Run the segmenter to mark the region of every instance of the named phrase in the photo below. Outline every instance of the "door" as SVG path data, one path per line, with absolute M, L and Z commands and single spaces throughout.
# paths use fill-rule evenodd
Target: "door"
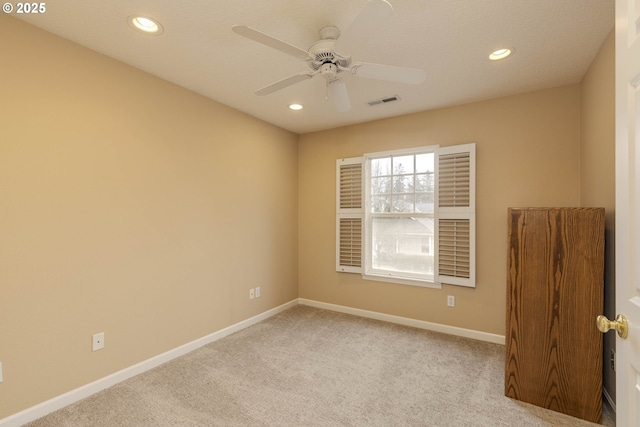
M 616 417 L 617 427 L 640 426 L 640 33 L 640 0 L 616 0 L 616 171 L 616 311 L 626 316 L 628 321 L 628 337 L 624 339 L 616 336 L 617 365 L 616 380 Z

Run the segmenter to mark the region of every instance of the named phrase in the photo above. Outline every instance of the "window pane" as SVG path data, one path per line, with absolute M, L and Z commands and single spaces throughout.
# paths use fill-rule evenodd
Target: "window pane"
M 382 177 L 378 178 L 371 178 L 371 194 L 389 194 L 391 191 L 391 177 Z
M 426 274 L 433 274 L 434 266 L 433 255 L 434 223 L 433 218 L 373 218 L 372 225 L 372 268 L 379 270 L 386 270 L 397 273 Z
M 393 194 L 393 212 L 407 213 L 411 213 L 415 212 L 414 207 L 414 195 L 412 194 L 397 195 Z
M 416 195 L 416 203 L 415 212 L 422 213 L 434 213 L 434 193 L 421 193 Z
M 393 175 L 408 174 L 412 174 L 414 171 L 414 155 L 409 155 L 407 156 L 403 156 L 393 157 Z
M 391 212 L 391 195 L 383 195 L 381 196 L 372 196 L 371 199 L 372 205 L 371 212 L 378 213 L 386 213 Z
M 388 158 L 373 159 L 371 162 L 371 175 L 376 176 L 391 175 L 391 158 L 387 157 Z
M 415 177 L 415 192 L 434 192 L 434 176 L 432 172 L 428 174 L 417 174 Z
M 393 176 L 393 193 L 410 193 L 414 191 L 414 175 L 405 175 L 401 176 Z
M 426 153 L 424 154 L 420 154 L 416 155 L 416 173 L 435 172 L 434 163 L 434 153 Z

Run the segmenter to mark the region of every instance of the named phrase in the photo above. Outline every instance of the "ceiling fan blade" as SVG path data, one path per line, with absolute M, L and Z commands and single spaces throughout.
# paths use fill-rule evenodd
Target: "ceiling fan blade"
M 290 44 L 263 33 L 250 27 L 242 25 L 235 25 L 231 27 L 235 33 L 267 46 L 273 48 L 291 56 L 295 57 L 302 60 L 307 60 L 312 59 L 308 52 Z
M 354 51 L 371 37 L 379 27 L 391 16 L 393 8 L 386 0 L 370 0 L 359 13 L 354 20 L 338 39 L 335 44 L 334 51 L 339 55 L 345 58 L 350 57 Z
M 313 77 L 314 73 L 308 72 L 304 72 L 286 78 L 271 84 L 255 91 L 254 93 L 261 96 L 270 94 L 274 92 L 282 89 L 292 85 L 309 79 Z
M 340 79 L 334 79 L 334 80 L 327 82 L 329 97 L 334 105 L 334 106 L 338 112 L 346 112 L 351 109 L 351 105 L 348 93 L 344 81 Z
M 349 71 L 353 76 L 395 82 L 410 84 L 418 84 L 423 82 L 426 78 L 426 72 L 420 69 L 408 68 L 380 64 L 366 63 L 357 63 L 350 67 Z

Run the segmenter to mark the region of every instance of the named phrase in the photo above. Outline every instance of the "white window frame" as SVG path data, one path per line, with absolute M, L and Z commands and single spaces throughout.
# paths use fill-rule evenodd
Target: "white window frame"
M 475 143 L 451 146 L 430 146 L 365 154 L 363 157 L 337 160 L 336 195 L 336 271 L 346 273 L 361 273 L 364 279 L 440 289 L 445 284 L 475 288 L 476 284 L 475 263 L 476 252 L 475 211 L 475 170 L 476 158 Z M 371 163 L 365 159 L 425 153 L 433 151 L 435 155 L 434 234 L 433 246 L 434 258 L 434 272 L 433 281 L 403 276 L 391 276 L 387 274 L 372 274 L 369 267 L 371 246 L 371 224 L 368 213 L 370 204 L 369 185 L 370 171 L 366 171 Z M 340 209 L 341 186 L 340 169 L 343 165 L 358 164 L 362 165 L 362 189 L 354 190 L 361 193 L 362 205 L 356 208 Z M 360 265 L 340 265 L 340 219 L 362 220 L 361 247 L 354 247 L 357 237 L 348 241 L 351 247 L 341 249 L 358 253 L 359 249 L 362 260 Z M 452 158 L 457 166 L 449 167 Z M 444 165 L 441 171 L 440 163 Z M 452 186 L 451 181 L 457 182 Z M 441 195 L 441 181 L 443 184 Z
M 434 224 L 434 240 L 437 240 L 437 222 L 435 202 L 438 196 L 437 189 L 437 179 L 435 179 L 434 212 L 422 214 L 412 213 L 373 213 L 371 207 L 371 161 L 376 159 L 429 153 L 434 155 L 434 176 L 438 177 L 438 146 L 428 146 L 416 148 L 369 153 L 364 155 L 365 174 L 364 179 L 364 227 L 363 231 L 364 237 L 364 268 L 363 277 L 368 280 L 382 281 L 386 282 L 434 288 L 441 288 L 440 284 L 436 282 L 437 274 L 437 256 L 434 250 L 434 275 L 428 278 L 416 273 L 398 273 L 387 270 L 375 269 L 372 264 L 372 241 L 373 219 L 380 217 L 405 218 L 416 217 L 433 218 Z

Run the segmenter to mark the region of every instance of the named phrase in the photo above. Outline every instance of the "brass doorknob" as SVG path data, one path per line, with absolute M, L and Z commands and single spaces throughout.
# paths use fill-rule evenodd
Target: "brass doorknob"
M 615 329 L 620 337 L 624 339 L 628 337 L 628 323 L 625 315 L 619 314 L 614 321 L 610 321 L 604 315 L 599 315 L 596 320 L 598 329 L 600 332 L 605 333 L 612 329 Z

